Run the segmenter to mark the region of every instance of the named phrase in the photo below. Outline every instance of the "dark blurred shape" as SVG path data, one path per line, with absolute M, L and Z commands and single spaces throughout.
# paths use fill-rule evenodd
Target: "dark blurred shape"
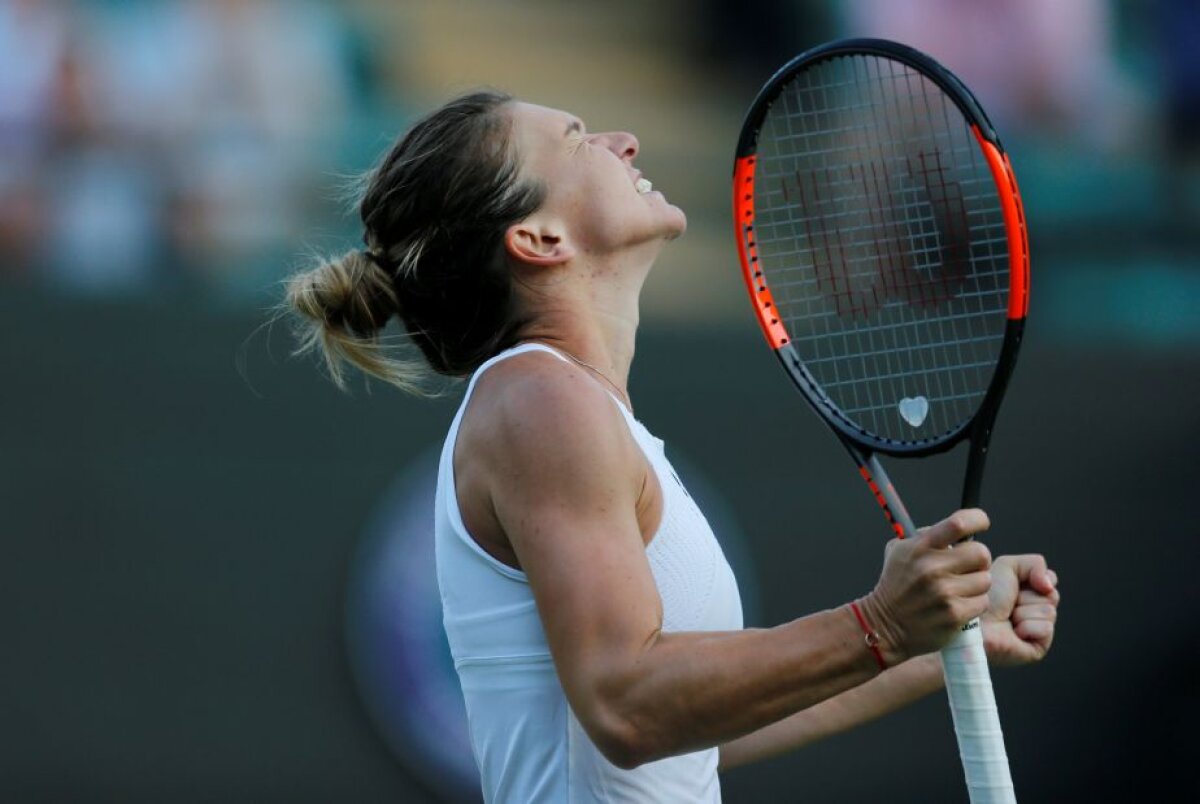
M 1200 144 L 1200 4 L 1192 0 L 1159 0 L 1157 7 L 1157 32 L 1160 38 L 1155 52 L 1160 60 L 1169 137 L 1173 153 L 1194 156 Z
M 1159 0 L 1155 7 L 1155 31 L 1158 41 L 1154 51 L 1158 59 L 1162 82 L 1169 164 L 1165 166 L 1165 189 L 1172 212 L 1186 225 L 1196 226 L 1200 219 L 1200 3 L 1195 0 Z
M 751 81 L 763 82 L 793 56 L 830 38 L 832 30 L 829 3 L 812 0 L 704 0 L 698 3 L 697 52 L 708 67 L 728 77 L 730 72 Z
M 358 696 L 375 729 L 400 764 L 429 789 L 452 801 L 472 802 L 480 799 L 479 777 L 470 743 L 465 705 L 443 624 L 435 563 L 433 503 L 440 451 L 435 440 L 427 450 L 409 460 L 375 505 L 348 571 L 345 627 L 348 656 Z

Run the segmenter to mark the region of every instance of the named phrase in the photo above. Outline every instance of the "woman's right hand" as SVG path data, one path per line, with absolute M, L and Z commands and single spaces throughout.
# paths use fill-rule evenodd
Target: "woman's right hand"
M 889 667 L 911 657 L 939 650 L 952 639 L 961 627 L 987 610 L 990 585 L 991 556 L 986 546 L 976 541 L 959 542 L 965 538 L 987 530 L 990 524 L 986 513 L 979 509 L 962 509 L 933 526 L 920 529 L 914 539 L 892 539 L 886 547 L 883 571 L 875 589 L 860 602 L 863 614 L 880 638 L 879 646 Z

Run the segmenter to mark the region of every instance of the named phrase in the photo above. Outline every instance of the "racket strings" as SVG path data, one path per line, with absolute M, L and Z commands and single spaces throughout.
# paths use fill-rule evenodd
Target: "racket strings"
M 774 102 L 760 130 L 755 185 L 755 238 L 764 276 L 799 357 L 833 403 L 858 426 L 880 437 L 906 441 L 939 436 L 970 419 L 986 391 L 1002 344 L 1007 305 L 1007 239 L 996 189 L 966 119 L 937 86 L 908 66 L 883 57 L 858 55 L 822 61 L 797 75 Z

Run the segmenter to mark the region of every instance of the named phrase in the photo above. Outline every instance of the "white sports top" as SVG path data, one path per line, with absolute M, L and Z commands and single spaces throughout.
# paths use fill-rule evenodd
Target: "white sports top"
M 526 575 L 488 555 L 465 529 L 455 491 L 453 457 L 459 425 L 479 375 L 500 360 L 535 349 L 568 359 L 546 345 L 531 343 L 517 346 L 488 360 L 474 373 L 441 452 L 435 504 L 435 535 L 437 572 L 449 645 L 465 698 L 471 742 L 486 801 L 507 804 L 585 802 L 720 802 L 716 748 L 648 763 L 632 770 L 621 770 L 603 758 L 572 713 L 559 683 Z M 686 491 L 665 456 L 662 444 L 617 400 L 633 436 L 657 475 L 664 502 L 661 524 L 645 551 L 662 601 L 664 632 L 742 629 L 742 610 L 735 577 L 706 519 Z

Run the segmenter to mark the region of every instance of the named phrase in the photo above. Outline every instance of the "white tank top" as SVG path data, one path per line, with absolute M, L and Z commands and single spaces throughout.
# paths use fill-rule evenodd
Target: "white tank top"
M 648 763 L 632 770 L 619 769 L 604 758 L 571 712 L 558 679 L 526 575 L 488 555 L 465 529 L 456 495 L 452 460 L 460 423 L 479 375 L 500 360 L 533 350 L 545 351 L 566 362 L 567 358 L 544 344 L 523 344 L 489 359 L 474 373 L 441 452 L 435 506 L 435 538 L 438 579 L 448 640 L 465 699 L 471 741 L 486 801 L 507 804 L 581 802 L 719 802 L 721 797 L 717 772 L 718 750 L 714 748 Z M 663 442 L 655 437 L 610 393 L 656 474 L 663 494 L 662 522 L 645 550 L 663 606 L 663 632 L 742 629 L 741 605 L 735 577 L 707 521 L 685 489 L 664 454 Z

